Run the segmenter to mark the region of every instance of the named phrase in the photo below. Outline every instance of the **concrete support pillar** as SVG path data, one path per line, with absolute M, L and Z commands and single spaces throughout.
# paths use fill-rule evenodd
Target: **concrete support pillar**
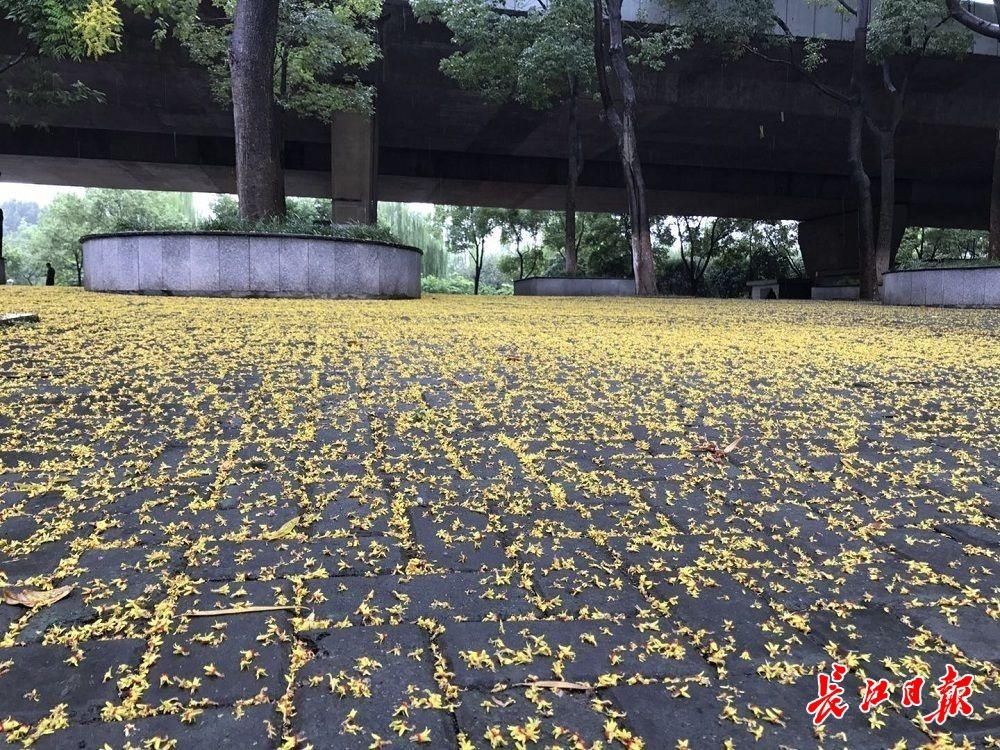
M 348 223 L 352 222 L 372 224 L 377 220 L 376 178 L 377 174 L 377 129 L 375 116 L 344 112 L 335 114 L 331 126 L 331 173 L 332 219 L 334 223 Z
M 858 275 L 860 268 L 860 237 L 857 211 L 847 211 L 843 213 L 801 221 L 799 225 L 799 243 L 807 277 L 811 279 L 844 275 Z M 897 205 L 894 212 L 893 248 L 890 263 L 894 262 L 902 237 L 907 225 L 907 206 Z M 878 215 L 878 209 L 876 205 L 876 219 Z M 876 234 L 878 229 L 876 221 Z

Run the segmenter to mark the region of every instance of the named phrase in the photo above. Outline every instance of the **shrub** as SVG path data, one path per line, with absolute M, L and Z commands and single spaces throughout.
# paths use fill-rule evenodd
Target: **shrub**
M 426 293 L 447 294 L 465 294 L 472 295 L 474 291 L 474 284 L 472 280 L 461 276 L 439 277 L 427 275 L 422 277 L 422 291 Z M 480 284 L 480 295 L 513 295 L 513 285 L 509 282 L 499 284 Z

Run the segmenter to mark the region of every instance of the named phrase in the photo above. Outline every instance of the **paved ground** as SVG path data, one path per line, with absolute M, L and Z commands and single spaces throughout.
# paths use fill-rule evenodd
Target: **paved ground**
M 396 303 L 199 300 L 97 296 L 68 290 L 3 290 L 0 311 L 35 310 L 42 324 L 0 329 L 0 580 L 4 597 L 70 585 L 66 598 L 34 609 L 0 603 L 0 720 L 8 742 L 49 748 L 139 747 L 222 748 L 533 747 L 612 748 L 997 746 L 1000 735 L 997 559 L 1000 510 L 1000 313 L 887 309 L 849 304 L 428 298 Z M 973 678 L 972 713 L 932 726 L 917 718 L 938 706 L 935 686 L 949 664 Z M 806 707 L 835 661 L 843 664 L 846 714 L 814 730 Z M 889 700 L 867 715 L 859 709 L 864 678 L 890 680 Z M 902 682 L 926 677 L 921 706 L 902 706 Z

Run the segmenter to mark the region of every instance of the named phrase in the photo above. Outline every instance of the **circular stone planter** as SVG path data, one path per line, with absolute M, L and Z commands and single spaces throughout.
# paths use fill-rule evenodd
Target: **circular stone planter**
M 89 291 L 132 293 L 154 293 L 201 296 L 361 298 L 420 298 L 421 251 L 415 248 L 368 241 L 333 239 L 319 236 L 212 232 L 129 232 L 82 237 L 84 286 Z
M 635 283 L 633 279 L 587 277 L 528 277 L 514 281 L 514 295 L 519 296 L 635 296 Z
M 882 299 L 885 304 L 956 307 L 1000 308 L 1000 266 L 983 266 L 979 267 L 963 267 L 903 270 L 889 272 L 883 275 Z

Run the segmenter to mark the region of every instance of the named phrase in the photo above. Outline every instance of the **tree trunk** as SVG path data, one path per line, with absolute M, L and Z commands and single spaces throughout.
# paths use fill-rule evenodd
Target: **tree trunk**
M 0 208 L 0 286 L 6 285 L 7 281 L 6 270 L 6 261 L 3 252 L 4 230 L 4 213 L 2 208 Z
M 850 88 L 850 127 L 848 143 L 848 161 L 858 204 L 860 258 L 860 298 L 866 300 L 874 300 L 877 294 L 876 259 L 874 237 L 874 221 L 870 179 L 864 167 L 863 156 L 863 137 L 865 122 L 863 85 L 867 64 L 867 29 L 870 17 L 870 0 L 861 0 L 858 5 L 858 25 L 855 31 Z
M 650 222 L 646 201 L 645 186 L 638 152 L 635 114 L 636 94 L 623 43 L 622 16 L 622 0 L 605 0 L 608 14 L 609 40 L 606 56 L 603 29 L 603 0 L 594 0 L 594 35 L 595 61 L 605 118 L 616 137 L 628 200 L 630 225 L 630 236 L 636 292 L 640 296 L 655 295 L 657 291 L 652 249 Z M 622 97 L 621 112 L 613 99 L 607 77 L 607 57 L 610 62 Z
M 230 68 L 236 148 L 236 177 L 240 214 L 244 220 L 257 221 L 272 218 L 283 218 L 285 214 L 284 177 L 281 165 L 279 124 L 275 115 L 274 76 L 279 0 L 238 0 L 234 14 L 234 22 L 230 48 Z
M 481 274 L 485 259 L 485 237 L 481 244 L 477 244 L 475 254 L 473 255 L 474 267 L 474 294 L 479 295 Z
M 1000 128 L 998 128 L 994 156 L 990 209 L 990 230 L 988 258 L 994 261 L 1000 261 Z
M 570 75 L 569 80 L 568 148 L 568 176 L 565 207 L 565 271 L 568 276 L 575 276 L 578 272 L 576 228 L 576 214 L 577 188 L 583 164 L 578 118 L 578 83 L 576 75 Z
M 877 284 L 875 273 L 874 222 L 870 179 L 863 165 L 862 143 L 864 127 L 864 116 L 860 102 L 852 102 L 851 109 L 849 147 L 849 161 L 852 181 L 855 188 L 858 206 L 859 239 L 860 255 L 859 259 L 860 277 L 860 298 L 866 300 L 875 299 Z
M 883 274 L 888 271 L 892 260 L 894 236 L 895 196 L 895 157 L 894 153 L 895 127 L 878 133 L 881 165 L 880 180 L 880 207 L 877 239 L 875 251 L 875 298 L 879 298 Z

